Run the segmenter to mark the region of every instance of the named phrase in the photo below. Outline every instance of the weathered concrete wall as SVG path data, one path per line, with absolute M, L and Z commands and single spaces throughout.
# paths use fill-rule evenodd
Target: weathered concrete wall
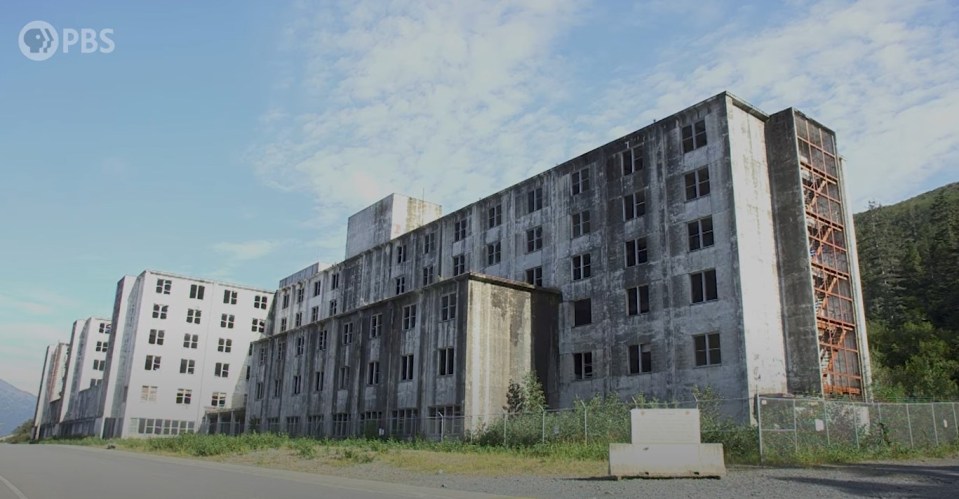
M 788 381 L 788 391 L 797 394 L 808 394 L 818 396 L 822 394 L 822 381 L 820 373 L 818 338 L 815 315 L 815 302 L 810 271 L 810 255 L 793 112 L 791 108 L 769 116 L 765 130 L 779 262 L 780 290 L 780 299 L 782 306 Z
M 871 390 L 872 386 L 871 357 L 868 338 L 860 271 L 853 213 L 847 204 L 844 213 L 844 225 L 846 233 L 846 243 L 848 247 L 850 272 L 850 278 L 855 308 L 855 319 L 857 326 L 857 344 L 859 348 L 860 365 L 862 373 L 862 380 L 865 401 L 872 400 Z M 845 181 L 845 161 L 840 157 L 838 172 L 843 199 L 848 201 L 850 199 Z
M 349 217 L 348 222 L 346 249 L 346 258 L 348 259 L 376 246 L 386 243 L 395 238 L 440 217 L 442 210 L 439 205 L 423 200 L 412 198 L 398 194 L 392 194 Z
M 322 423 L 312 430 L 321 435 L 334 435 L 334 415 L 350 417 L 346 436 L 370 430 L 367 424 L 385 428 L 396 410 L 415 410 L 420 429 L 433 408 L 457 407 L 461 414 L 501 413 L 509 380 L 517 379 L 530 369 L 534 336 L 548 349 L 548 339 L 555 336 L 555 304 L 550 312 L 548 297 L 534 300 L 533 296 L 556 294 L 529 286 L 472 275 L 464 275 L 424 287 L 264 339 L 254 344 L 251 392 L 247 408 L 248 428 L 264 430 L 266 421 L 277 421 L 277 431 L 304 432 L 310 417 L 322 417 Z M 440 349 L 454 348 L 454 372 L 440 376 Z M 456 296 L 455 318 L 441 319 L 442 297 Z M 410 329 L 404 329 L 404 307 L 416 305 L 416 325 Z M 413 379 L 402 379 L 402 358 L 413 355 Z M 379 362 L 379 380 L 371 384 L 368 371 L 371 362 Z M 374 316 L 380 319 L 381 331 L 374 337 L 371 332 Z M 353 327 L 351 341 L 344 341 L 344 327 Z M 299 428 L 287 428 L 288 418 L 298 418 Z M 548 316 L 540 323 L 533 323 L 534 312 Z M 301 378 L 301 390 L 296 394 L 294 378 Z M 362 426 L 357 418 L 367 416 Z
M 712 386 L 719 396 L 744 401 L 755 394 L 798 390 L 816 394 L 818 358 L 802 330 L 816 334 L 810 311 L 814 303 L 808 276 L 808 249 L 802 219 L 802 201 L 797 168 L 783 164 L 795 158 L 795 140 L 783 142 L 782 119 L 768 123 L 764 114 L 725 92 L 382 243 L 372 246 L 300 283 L 283 282 L 277 298 L 303 284 L 308 288 L 306 300 L 277 313 L 291 327 L 298 312 L 304 324 L 313 322 L 311 310 L 317 306 L 317 321 L 333 319 L 396 297 L 399 278 L 406 284 L 400 295 L 432 285 L 424 280 L 424 269 L 432 269 L 433 283 L 448 279 L 460 270 L 522 281 L 530 269 L 541 268 L 543 286 L 560 291 L 557 341 L 544 350 L 534 348 L 537 368 L 551 392 L 559 396 L 550 402 L 561 408 L 599 393 L 614 393 L 624 398 L 640 394 L 659 398 L 689 400 L 694 387 Z M 717 299 L 692 304 L 691 273 L 716 270 Z M 697 366 L 694 336 L 718 333 L 723 361 Z M 690 250 L 687 224 L 708 217 L 713 220 L 713 245 Z M 686 200 L 685 177 L 704 168 L 709 174 L 710 194 Z M 651 346 L 651 372 L 629 373 L 629 348 L 643 344 Z M 627 289 L 645 285 L 649 290 L 649 312 L 633 315 L 628 314 Z M 625 241 L 646 238 L 648 261 L 632 266 L 625 265 Z M 703 122 L 707 144 L 684 151 L 683 128 Z M 645 214 L 626 220 L 623 201 L 635 193 L 645 195 Z M 574 327 L 574 301 L 592 299 L 591 323 Z M 575 377 L 574 356 L 580 352 L 592 355 L 592 376 Z M 591 277 L 573 279 L 573 256 L 590 255 Z M 573 235 L 572 215 L 589 212 L 590 231 Z M 541 229 L 542 247 L 528 249 L 527 231 Z M 589 178 L 589 187 L 573 193 L 573 176 L 584 172 Z M 528 208 L 528 194 L 541 190 L 541 207 Z M 623 171 L 624 161 L 630 162 L 642 160 L 633 173 Z M 499 246 L 500 259 L 489 259 L 489 246 Z M 498 210 L 501 218 L 489 224 L 490 210 Z M 314 283 L 321 282 L 318 296 L 309 296 Z M 268 328 L 273 335 L 281 332 L 276 320 Z M 465 268 L 454 270 L 454 259 L 461 258 Z
M 749 398 L 759 394 L 784 393 L 788 390 L 787 383 L 780 286 L 772 199 L 766 147 L 764 118 L 728 99 L 730 163 L 731 167 L 733 206 L 735 213 L 737 260 L 738 271 L 735 276 L 742 300 L 742 350 L 745 356 L 739 361 L 748 380 Z

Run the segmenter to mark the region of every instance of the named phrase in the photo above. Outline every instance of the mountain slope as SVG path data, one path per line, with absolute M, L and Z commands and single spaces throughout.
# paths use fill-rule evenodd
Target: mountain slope
M 875 206 L 855 216 L 857 243 L 871 349 L 877 369 L 876 383 L 891 389 L 891 396 L 942 399 L 959 397 L 959 183 L 953 183 L 890 206 Z
M 29 393 L 19 389 L 0 379 L 0 437 L 13 432 L 17 427 L 25 421 L 32 418 L 34 414 L 36 399 L 35 395 Z

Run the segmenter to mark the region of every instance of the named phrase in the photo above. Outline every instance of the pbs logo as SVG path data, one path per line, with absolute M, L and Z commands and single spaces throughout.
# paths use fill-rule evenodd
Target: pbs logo
M 34 61 L 43 61 L 49 59 L 62 47 L 62 53 L 66 54 L 78 45 L 81 54 L 100 53 L 110 53 L 115 49 L 115 44 L 111 37 L 114 29 L 109 28 L 98 30 L 87 28 L 76 29 L 72 28 L 64 28 L 60 34 L 51 24 L 44 21 L 31 21 L 21 29 L 18 40 L 21 53 L 26 57 Z

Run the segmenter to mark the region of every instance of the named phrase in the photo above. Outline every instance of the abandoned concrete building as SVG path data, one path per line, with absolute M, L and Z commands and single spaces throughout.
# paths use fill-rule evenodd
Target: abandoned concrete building
M 241 415 L 247 393 L 246 380 L 249 376 L 250 342 L 264 335 L 267 318 L 274 292 L 265 290 L 148 270 L 136 276 L 126 276 L 117 283 L 112 320 L 91 318 L 74 323 L 70 345 L 64 343 L 48 348 L 35 417 L 35 438 L 45 438 L 58 436 L 143 437 L 178 434 L 202 429 L 207 411 L 236 409 Z
M 330 437 L 353 435 L 373 429 L 391 435 L 458 433 L 502 412 L 509 382 L 533 370 L 543 385 L 551 408 L 563 408 L 598 394 L 688 401 L 694 388 L 710 386 L 720 397 L 741 402 L 726 411 L 747 420 L 756 395 L 782 393 L 868 397 L 869 362 L 853 227 L 834 132 L 791 107 L 770 116 L 728 93 L 722 93 L 444 216 L 436 204 L 394 194 L 349 218 L 345 261 L 323 268 L 316 264 L 281 280 L 265 338 L 254 343 L 246 428 Z
M 147 270 L 135 277 L 128 275 L 118 282 L 113 314 L 114 334 L 108 355 L 107 370 L 94 434 L 105 438 L 171 435 L 199 430 L 207 411 L 243 407 L 246 396 L 250 343 L 263 335 L 268 311 L 274 294 L 270 291 L 167 273 Z

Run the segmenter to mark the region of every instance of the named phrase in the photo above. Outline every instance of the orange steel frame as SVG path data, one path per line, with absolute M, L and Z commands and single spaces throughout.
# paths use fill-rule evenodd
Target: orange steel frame
M 797 137 L 801 151 L 810 151 L 807 155 L 800 154 L 800 161 L 814 291 L 816 302 L 816 316 L 823 390 L 826 395 L 861 398 L 863 394 L 862 375 L 857 336 L 854 301 L 851 295 L 851 286 L 839 181 L 836 176 L 838 160 L 833 152 L 822 147 L 823 139 L 832 141 L 832 136 L 810 123 L 807 130 L 798 130 Z M 806 120 L 797 117 L 796 128 L 808 126 Z

